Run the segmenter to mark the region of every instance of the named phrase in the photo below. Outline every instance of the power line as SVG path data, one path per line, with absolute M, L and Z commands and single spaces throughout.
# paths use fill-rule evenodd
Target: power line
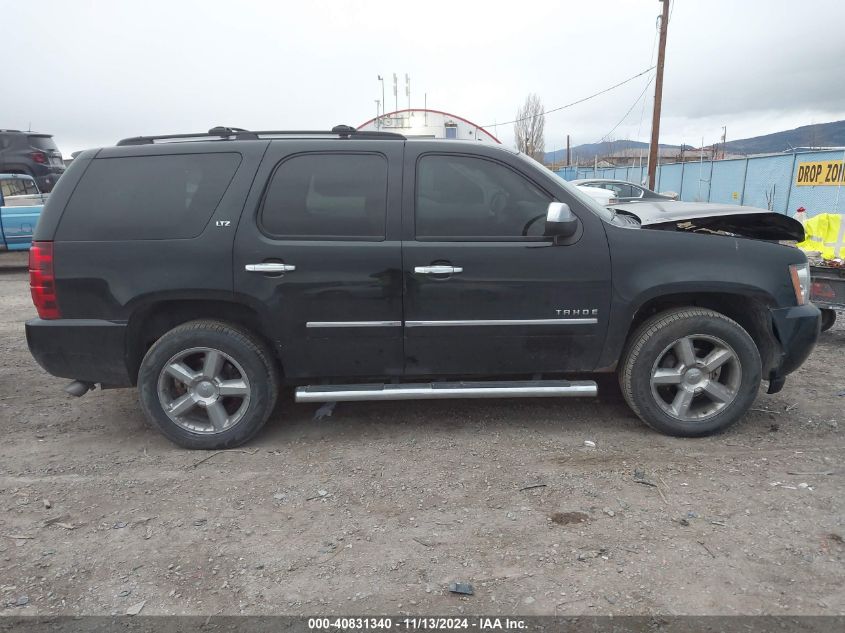
M 648 88 L 654 79 L 653 75 L 644 87 L 642 91 L 626 112 L 625 114 L 607 134 L 602 137 L 597 143 L 601 143 L 610 137 L 613 133 L 628 117 L 636 106 L 644 96 Z
M 614 89 L 626 84 L 643 75 L 653 70 L 656 66 L 652 66 L 625 80 L 596 93 L 589 96 L 559 107 L 543 111 L 541 116 L 568 108 L 574 106 L 606 93 Z M 505 125 L 533 118 L 532 115 L 501 123 L 497 125 Z M 481 127 L 491 127 L 490 123 Z

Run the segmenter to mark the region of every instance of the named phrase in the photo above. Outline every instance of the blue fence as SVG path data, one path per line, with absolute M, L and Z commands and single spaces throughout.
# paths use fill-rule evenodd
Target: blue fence
M 797 186 L 796 181 L 799 167 L 802 163 L 820 161 L 845 161 L 845 151 L 808 152 L 716 161 L 695 161 L 660 165 L 657 170 L 656 189 L 661 192 L 675 192 L 681 200 L 733 204 L 765 208 L 793 216 L 799 207 L 805 207 L 808 216 L 824 213 L 845 213 L 845 184 Z M 555 172 L 566 180 L 586 178 L 610 178 L 643 184 L 647 177 L 646 166 L 609 168 L 566 167 Z

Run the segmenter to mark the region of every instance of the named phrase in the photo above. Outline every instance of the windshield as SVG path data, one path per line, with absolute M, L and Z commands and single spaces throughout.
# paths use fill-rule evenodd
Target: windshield
M 553 176 L 566 191 L 581 202 L 598 216 L 609 222 L 613 220 L 614 214 L 611 210 L 603 206 L 590 196 L 580 190 L 575 186 L 566 181 L 544 165 L 520 152 L 518 152 L 518 158 L 530 164 L 534 169 L 538 168 Z

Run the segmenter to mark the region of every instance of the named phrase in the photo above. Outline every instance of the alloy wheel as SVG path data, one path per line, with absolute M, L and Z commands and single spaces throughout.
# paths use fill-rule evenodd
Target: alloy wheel
M 732 347 L 717 337 L 701 334 L 693 334 L 678 339 L 663 350 L 653 365 L 650 381 L 652 395 L 663 411 L 675 419 L 685 422 L 700 422 L 717 414 L 736 399 L 742 379 L 742 371 L 738 355 Z
M 169 359 L 160 372 L 157 387 L 159 400 L 164 411 L 172 421 L 184 429 L 197 434 L 214 434 L 223 432 L 233 427 L 244 417 L 249 405 L 251 388 L 243 368 L 231 356 L 220 350 L 206 347 L 195 347 L 180 352 Z

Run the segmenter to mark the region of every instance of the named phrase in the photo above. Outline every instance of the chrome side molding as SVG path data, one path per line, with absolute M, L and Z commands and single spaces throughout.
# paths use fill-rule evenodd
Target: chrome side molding
M 376 327 L 402 327 L 402 321 L 308 321 L 305 328 L 353 328 Z
M 492 320 L 488 319 L 474 320 L 448 320 L 426 321 L 408 321 L 404 322 L 405 327 L 433 327 L 456 326 L 498 326 L 531 325 L 575 325 L 598 324 L 598 318 L 557 318 L 555 319 L 504 319 Z M 403 321 L 308 321 L 305 328 L 352 328 L 375 327 L 399 327 L 403 325 Z
M 298 387 L 295 393 L 296 402 L 315 402 L 434 399 L 475 398 L 556 397 L 591 397 L 597 395 L 597 384 L 593 381 L 538 380 L 534 381 L 447 382 L 404 384 L 322 385 Z
M 405 321 L 406 327 L 427 327 L 450 326 L 502 326 L 525 325 L 575 325 L 598 324 L 598 318 L 559 318 L 555 319 L 492 319 L 470 320 L 447 320 L 425 321 Z

